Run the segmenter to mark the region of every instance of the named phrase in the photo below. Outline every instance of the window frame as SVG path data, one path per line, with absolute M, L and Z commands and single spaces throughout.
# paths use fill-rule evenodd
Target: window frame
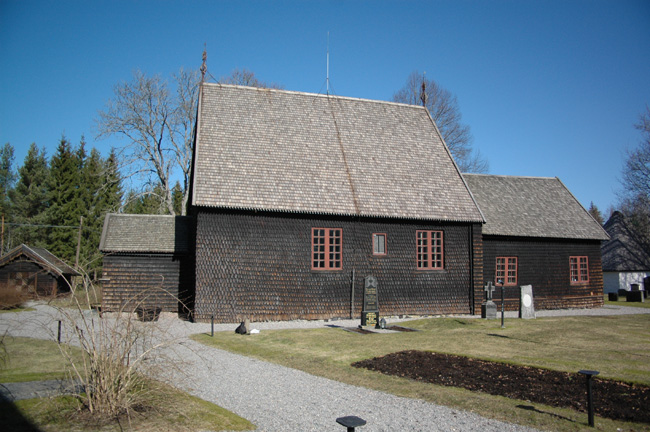
M 416 269 L 419 271 L 429 271 L 444 270 L 445 263 L 444 260 L 444 231 L 440 230 L 416 230 Z M 421 245 L 421 239 L 420 235 L 423 233 L 427 233 L 427 245 Z M 434 253 L 434 246 L 441 248 L 439 252 Z M 427 256 L 423 260 L 422 258 L 423 254 Z M 433 234 L 435 233 L 437 238 L 435 240 Z M 427 248 L 424 252 L 420 248 Z M 439 258 L 434 258 L 434 256 L 439 256 Z M 436 242 L 435 246 L 434 244 L 434 239 Z M 423 263 L 427 265 L 422 266 Z
M 510 256 L 497 256 L 495 264 L 495 284 L 497 284 L 499 279 L 499 260 L 505 260 L 504 264 L 503 285 L 506 286 L 518 286 L 518 257 Z M 509 264 L 514 260 L 514 282 L 510 282 L 509 269 Z
M 330 227 L 313 227 L 311 230 L 311 252 L 310 256 L 311 270 L 320 271 L 341 271 L 343 268 L 342 264 L 343 262 L 342 251 L 343 249 L 342 228 Z M 323 257 L 322 259 L 316 257 L 316 253 L 322 253 Z M 338 233 L 338 245 L 332 240 L 337 238 L 335 233 Z M 321 236 L 316 233 L 322 229 L 325 233 Z M 317 239 L 323 238 L 322 247 L 320 243 L 315 241 Z M 323 267 L 314 264 L 322 262 Z M 331 248 L 338 246 L 338 251 Z M 331 256 L 338 254 L 338 259 Z M 322 249 L 316 250 L 317 247 Z
M 372 244 L 373 256 L 377 256 L 382 257 L 387 255 L 388 254 L 387 247 L 387 234 L 385 233 L 372 233 Z M 383 248 L 384 248 L 383 252 L 378 252 L 377 249 L 377 245 L 376 241 L 379 236 L 383 237 L 384 241 L 383 242 Z
M 578 285 L 585 284 L 589 283 L 589 269 L 588 256 L 570 256 L 569 276 L 571 285 Z M 576 276 L 576 280 L 574 280 L 574 273 Z M 582 267 L 584 262 L 584 268 Z

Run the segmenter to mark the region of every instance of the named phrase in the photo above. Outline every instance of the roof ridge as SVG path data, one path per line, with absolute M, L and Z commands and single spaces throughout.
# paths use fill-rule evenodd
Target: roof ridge
M 528 176 L 514 175 L 496 174 L 474 173 L 462 173 L 463 176 L 476 176 L 489 177 L 510 178 L 533 179 L 540 179 L 551 180 L 558 179 L 557 177 L 537 176 Z
M 229 84 L 213 83 L 205 82 L 201 85 L 229 88 L 234 88 L 262 92 L 267 92 L 287 94 L 291 94 L 301 96 L 324 98 L 334 98 L 340 100 L 363 102 L 368 102 L 372 103 L 408 107 L 419 109 L 427 109 L 420 105 L 373 99 L 345 96 L 341 96 L 329 94 L 308 92 L 293 90 L 266 88 Z

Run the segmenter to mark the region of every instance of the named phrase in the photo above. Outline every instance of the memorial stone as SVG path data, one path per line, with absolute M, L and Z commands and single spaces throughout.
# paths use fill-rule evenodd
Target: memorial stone
M 528 319 L 532 319 L 536 318 L 535 314 L 533 296 L 533 292 L 532 285 L 522 285 L 520 288 L 520 299 L 519 318 Z
M 363 307 L 361 321 L 361 326 L 372 326 L 379 329 L 379 317 L 378 294 L 378 285 L 377 280 L 374 276 L 370 275 L 364 278 L 364 286 Z
M 481 317 L 487 319 L 497 319 L 497 308 L 496 304 L 492 300 L 495 287 L 493 283 L 490 280 L 483 289 L 486 293 L 486 301 L 482 303 L 481 308 Z

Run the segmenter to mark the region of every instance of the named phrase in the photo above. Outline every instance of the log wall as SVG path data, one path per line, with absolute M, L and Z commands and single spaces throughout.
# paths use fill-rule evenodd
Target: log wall
M 247 317 L 254 320 L 318 319 L 360 317 L 363 291 L 363 278 L 371 273 L 377 278 L 380 315 L 471 313 L 475 290 L 472 286 L 472 277 L 482 280 L 482 271 L 471 272 L 473 235 L 469 224 L 438 224 L 370 219 L 307 217 L 239 212 L 226 213 L 202 211 L 197 213 L 196 240 L 196 287 L 195 318 L 200 321 L 208 321 L 213 314 L 217 322 L 237 322 Z M 342 228 L 342 271 L 311 270 L 311 231 L 313 227 Z M 416 268 L 416 230 L 440 230 L 444 231 L 444 270 L 422 271 Z M 372 256 L 372 233 L 385 233 L 387 237 L 387 256 Z M 354 302 L 352 302 L 353 270 L 354 274 Z M 475 264 L 482 266 L 482 259 Z
M 519 310 L 519 285 L 533 285 L 534 305 L 536 309 L 592 308 L 600 307 L 604 304 L 602 265 L 599 241 L 579 241 L 556 239 L 535 239 L 511 237 L 484 236 L 484 262 L 483 269 L 485 281 L 495 282 L 496 257 L 518 257 L 518 282 L 516 287 L 506 287 L 506 310 Z M 589 282 L 575 285 L 571 284 L 569 260 L 571 256 L 588 256 Z M 494 292 L 495 301 L 500 302 L 500 289 Z

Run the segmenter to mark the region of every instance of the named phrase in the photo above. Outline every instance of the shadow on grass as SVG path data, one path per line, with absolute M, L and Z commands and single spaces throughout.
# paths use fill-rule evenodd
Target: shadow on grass
M 487 334 L 487 336 L 497 337 L 501 338 L 510 339 L 510 337 L 508 336 L 496 334 Z
M 527 405 L 517 405 L 516 407 L 523 410 L 532 411 L 536 413 L 547 415 L 559 419 L 571 422 L 572 423 L 576 423 L 576 421 L 570 418 L 563 416 L 550 412 L 540 410 L 533 406 Z
M 1 394 L 0 395 L 0 425 L 2 425 L 3 430 L 19 432 L 41 432 L 41 430 L 24 417 L 13 402 L 8 398 Z

